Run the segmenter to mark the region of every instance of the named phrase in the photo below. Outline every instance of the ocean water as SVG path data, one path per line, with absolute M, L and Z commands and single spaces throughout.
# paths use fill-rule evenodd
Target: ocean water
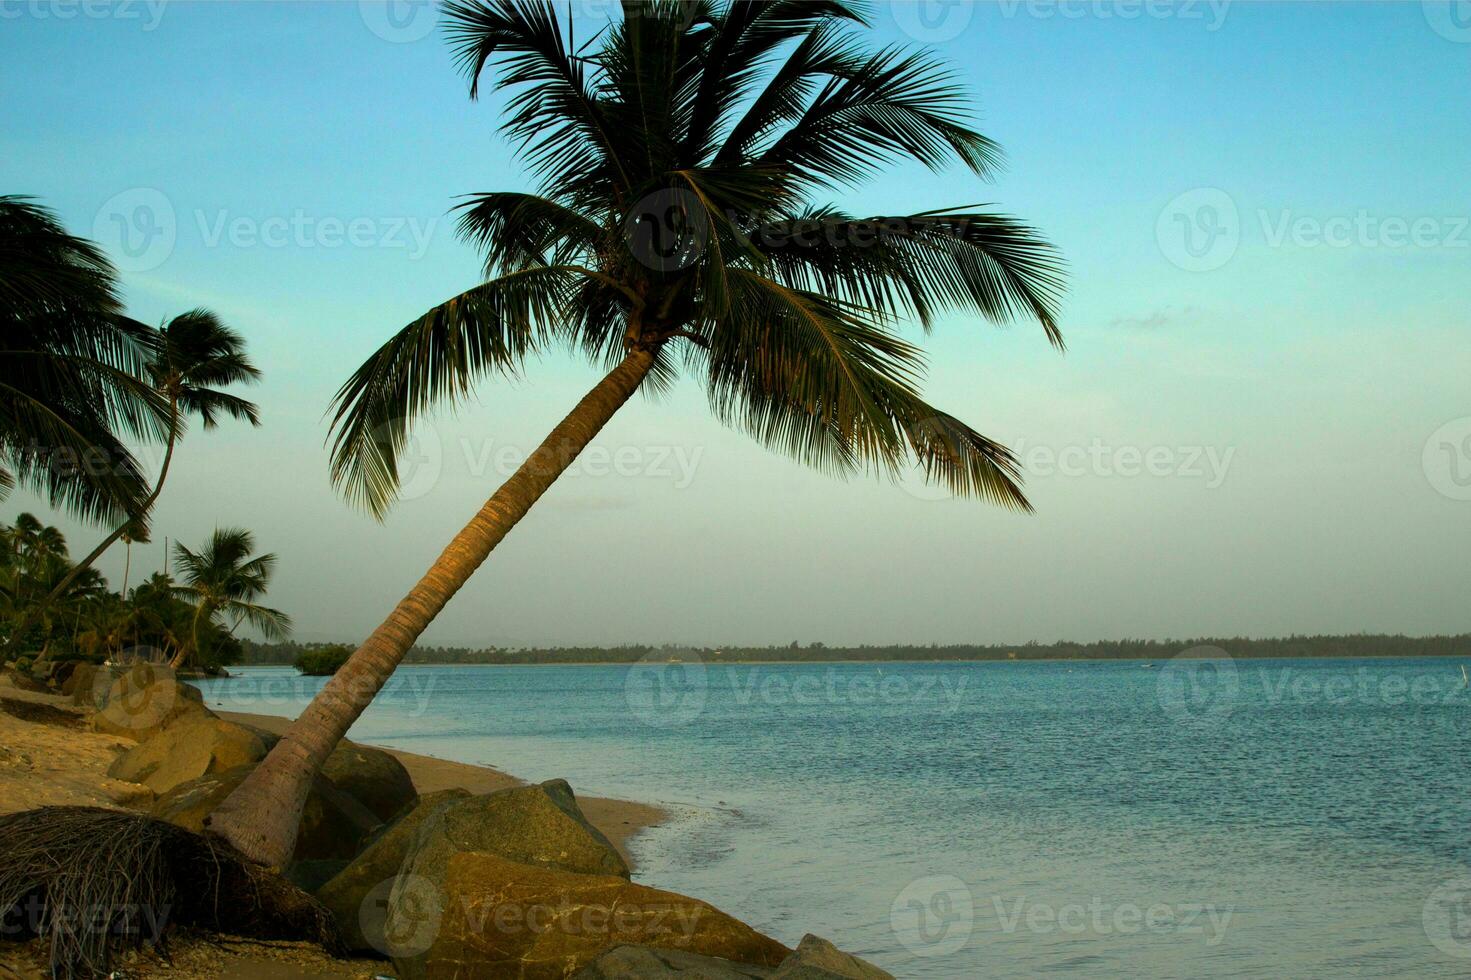
M 404 668 L 353 729 L 354 738 L 445 758 L 493 765 L 531 780 L 565 776 L 579 792 L 666 803 L 676 819 L 635 839 L 638 880 L 698 896 L 790 944 L 813 931 L 903 977 L 1471 977 L 1471 693 L 1463 688 L 1459 663 L 1443 660 L 1199 660 L 1187 657 L 1160 662 L 736 665 L 716 663 L 620 666 Z M 229 709 L 293 715 L 322 684 L 283 668 L 249 668 L 236 678 L 204 683 L 206 701 Z

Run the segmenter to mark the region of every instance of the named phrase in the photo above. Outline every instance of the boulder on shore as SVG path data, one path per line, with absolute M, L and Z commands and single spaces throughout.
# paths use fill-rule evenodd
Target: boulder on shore
M 347 950 L 373 950 L 386 955 L 389 947 L 384 938 L 387 895 L 412 846 L 415 836 L 427 820 L 447 806 L 471 796 L 464 789 L 448 789 L 420 797 L 416 805 L 369 837 L 355 858 L 315 891 L 316 896 L 333 914 Z
M 682 951 L 625 944 L 606 952 L 574 975 L 570 980 L 765 980 L 772 975 L 771 969 Z
M 31 693 L 39 693 L 43 694 L 54 693 L 48 685 L 28 672 L 11 667 L 5 669 L 4 673 L 12 686 L 19 690 Z
M 337 786 L 355 798 L 376 815 L 380 821 L 387 821 L 413 805 L 418 795 L 406 769 L 396 758 L 386 751 L 361 745 L 344 740 L 331 752 L 320 771 Z
M 117 779 L 145 785 L 158 794 L 163 794 L 179 785 L 212 773 L 218 773 L 258 763 L 267 753 L 267 744 L 250 729 L 209 715 L 187 713 L 119 756 L 108 770 L 108 775 Z
M 352 858 L 360 842 L 379 823 L 369 810 L 319 774 L 314 781 L 303 811 L 293 862 Z M 153 805 L 150 815 L 196 832 L 203 832 L 205 818 L 237 788 L 254 767 L 243 766 L 223 772 L 212 773 L 178 785 L 159 798 Z
M 104 702 L 90 722 L 93 730 L 106 734 L 129 737 L 139 741 L 145 740 L 179 718 L 187 715 L 216 716 L 204 706 L 199 689 L 177 681 L 168 669 L 142 665 L 124 672 L 113 681 L 107 691 Z
M 107 691 L 118 674 L 113 668 L 82 662 L 62 684 L 61 693 L 72 698 L 73 703 L 99 709 L 105 700 Z M 98 676 L 103 674 L 106 680 L 99 682 Z
M 890 973 L 838 949 L 830 942 L 814 935 L 806 934 L 796 949 L 771 975 L 771 980 L 896 980 Z
M 616 946 L 632 944 L 675 950 L 773 968 L 791 953 L 786 947 L 709 905 L 692 898 L 639 885 L 617 875 L 591 875 L 515 862 L 493 853 L 464 851 L 450 854 L 438 879 L 424 876 L 412 856 L 395 882 L 389 898 L 386 931 L 401 980 L 494 980 L 511 976 L 526 980 L 564 980 Z
M 510 788 L 456 802 L 434 815 L 417 834 L 409 858 L 417 874 L 438 882 L 450 855 L 463 852 L 493 853 L 514 862 L 582 874 L 629 876 L 627 864 L 605 836 L 585 819 L 568 784 L 559 778 L 535 785 Z

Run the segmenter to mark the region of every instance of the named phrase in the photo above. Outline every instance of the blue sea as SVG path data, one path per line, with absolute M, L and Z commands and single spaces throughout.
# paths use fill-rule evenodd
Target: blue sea
M 1235 660 L 1183 657 L 1162 661 L 734 665 L 712 662 L 607 666 L 404 667 L 351 731 L 353 739 L 506 770 L 531 781 L 565 776 L 578 792 L 664 803 L 675 818 L 634 840 L 638 880 L 703 898 L 789 944 L 813 931 L 903 977 L 1471 977 L 1471 701 L 1457 660 Z M 246 668 L 235 678 L 203 683 L 207 703 L 224 709 L 295 715 L 322 684 L 285 668 Z

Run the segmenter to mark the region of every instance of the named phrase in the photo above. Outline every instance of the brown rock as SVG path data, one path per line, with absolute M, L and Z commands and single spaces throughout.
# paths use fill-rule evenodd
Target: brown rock
M 452 853 L 439 883 L 419 875 L 411 857 L 390 894 L 386 934 L 393 944 L 394 961 L 402 980 L 499 980 L 510 976 L 524 980 L 564 980 L 615 946 L 636 944 L 769 967 L 779 964 L 790 950 L 704 902 L 640 885 L 618 876 L 581 874 L 518 863 L 489 852 Z
M 181 784 L 211 773 L 218 773 L 257 763 L 266 756 L 267 746 L 250 729 L 204 714 L 185 714 L 124 753 L 109 768 L 108 775 L 114 778 L 145 785 L 156 793 L 162 794 Z
M 116 678 L 108 689 L 103 706 L 92 718 L 91 725 L 94 730 L 102 733 L 128 737 L 142 741 L 176 720 L 187 715 L 215 716 L 202 704 L 202 696 L 197 688 L 178 682 L 167 669 L 142 665 L 131 669 Z
M 573 976 L 572 980 L 764 980 L 772 975 L 771 969 L 675 950 L 659 949 L 643 946 L 626 945 L 609 950 Z
M 829 941 L 808 933 L 803 938 L 794 952 L 771 974 L 772 980 L 859 980 L 896 980 L 893 976 L 885 971 L 838 949 Z
M 293 861 L 305 861 L 352 858 L 359 843 L 376 824 L 375 818 L 359 803 L 319 775 L 315 780 L 305 805 Z M 253 767 L 243 766 L 228 771 L 209 774 L 178 785 L 158 798 L 150 811 L 151 815 L 196 832 L 202 832 L 205 818 L 240 784 Z
M 114 669 L 84 662 L 72 674 L 62 686 L 62 694 L 71 697 L 76 704 L 99 709 L 105 703 L 107 692 L 120 672 Z
M 374 950 L 387 954 L 389 945 L 384 939 L 384 924 L 388 894 L 418 831 L 429 818 L 454 802 L 467 798 L 471 795 L 463 789 L 451 789 L 425 795 L 410 810 L 366 840 L 360 853 L 344 868 L 316 891 L 316 896 L 334 915 L 344 942 L 349 950 Z
M 322 766 L 321 772 L 336 785 L 362 803 L 382 821 L 389 821 L 397 814 L 413 805 L 417 796 L 412 780 L 404 766 L 388 752 L 343 740 L 333 751 Z
M 54 693 L 47 684 L 33 676 L 28 672 L 11 668 L 6 668 L 5 673 L 13 687 L 19 690 L 31 693 Z
M 439 881 L 449 855 L 460 852 L 495 853 L 512 861 L 578 873 L 630 876 L 626 862 L 606 838 L 585 819 L 568 784 L 563 780 L 551 780 L 539 785 L 516 787 L 462 800 L 447 807 L 424 826 L 416 837 L 411 858 L 418 874 Z

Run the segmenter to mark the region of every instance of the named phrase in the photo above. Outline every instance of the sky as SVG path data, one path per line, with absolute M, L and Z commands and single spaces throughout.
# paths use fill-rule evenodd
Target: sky
M 966 172 L 896 168 L 832 199 L 851 212 L 898 213 L 985 202 L 1040 227 L 1069 261 L 1062 354 L 1035 327 L 944 317 L 929 338 L 928 399 L 1019 452 L 1035 515 L 945 497 L 915 480 L 835 479 L 783 458 L 715 422 L 694 379 L 663 398 L 632 401 L 493 555 L 422 639 L 449 645 L 978 643 L 1379 631 L 1430 635 L 1471 629 L 1471 46 L 1471 3 L 942 2 L 874 6 L 873 40 L 929 46 L 949 60 L 977 99 L 980 128 L 1007 149 L 1007 172 L 989 184 Z M 381 524 L 347 504 L 328 484 L 325 411 L 338 385 L 382 342 L 421 311 L 478 282 L 479 259 L 445 214 L 462 194 L 533 186 L 498 129 L 500 93 L 471 102 L 428 3 L 0 0 L 0 193 L 32 194 L 115 258 L 132 315 L 151 323 L 205 305 L 245 335 L 265 381 L 250 391 L 264 423 L 187 434 L 155 514 L 155 542 L 133 548 L 134 576 L 160 567 L 165 536 L 197 547 L 215 526 L 244 525 L 280 560 L 269 601 L 292 614 L 301 640 L 359 640 L 375 627 L 515 464 L 599 377 L 595 366 L 561 353 L 532 362 L 517 381 L 486 380 L 473 404 L 420 425 L 405 497 Z M 0 504 L 0 519 L 30 509 L 62 528 L 78 554 L 102 535 L 19 491 Z M 602 0 L 573 0 L 579 24 L 605 16 Z M 99 563 L 115 586 L 123 571 L 120 545 Z

